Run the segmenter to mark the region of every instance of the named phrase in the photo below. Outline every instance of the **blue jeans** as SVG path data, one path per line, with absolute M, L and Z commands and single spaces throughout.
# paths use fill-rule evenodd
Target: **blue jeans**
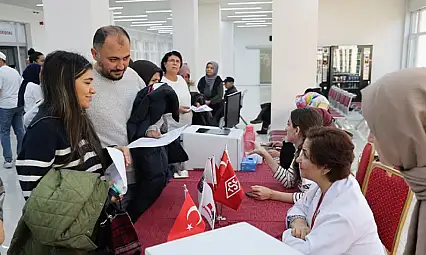
M 13 158 L 11 146 L 10 135 L 10 130 L 12 126 L 17 139 L 17 155 L 20 152 L 24 135 L 24 131 L 23 118 L 24 111 L 23 107 L 16 107 L 18 108 L 6 109 L 0 108 L 0 137 L 1 143 L 3 150 L 3 156 L 6 162 L 12 162 Z

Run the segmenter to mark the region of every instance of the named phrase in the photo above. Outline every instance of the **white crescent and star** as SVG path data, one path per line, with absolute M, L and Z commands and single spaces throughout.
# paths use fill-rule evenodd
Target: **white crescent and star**
M 188 210 L 187 215 L 187 220 L 189 220 L 189 217 L 191 213 L 195 211 L 197 214 L 199 218 L 199 220 L 196 225 L 196 226 L 200 224 L 202 222 L 202 218 L 199 212 L 198 211 L 196 206 L 193 206 Z

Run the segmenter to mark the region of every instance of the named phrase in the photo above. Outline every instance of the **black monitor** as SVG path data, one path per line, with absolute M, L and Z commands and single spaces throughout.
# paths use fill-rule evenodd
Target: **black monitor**
M 232 128 L 239 124 L 240 117 L 241 101 L 241 96 L 242 96 L 241 92 L 236 92 L 225 97 L 225 108 L 224 119 L 225 123 L 224 127 L 227 128 Z

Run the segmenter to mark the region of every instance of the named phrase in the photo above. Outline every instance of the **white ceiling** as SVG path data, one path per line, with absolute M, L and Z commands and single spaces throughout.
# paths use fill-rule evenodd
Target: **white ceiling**
M 141 19 L 147 19 L 147 21 L 166 21 L 166 23 L 160 23 L 161 26 L 172 26 L 172 21 L 170 13 L 146 13 L 146 11 L 159 10 L 170 10 L 170 0 L 145 2 L 125 3 L 116 3 L 116 0 L 110 0 L 110 7 L 123 7 L 123 10 L 116 10 L 116 12 L 122 12 L 116 16 L 147 15 L 147 17 Z M 240 18 L 233 18 L 228 16 L 255 15 L 264 15 L 259 17 L 255 17 L 254 21 L 249 22 L 257 22 L 262 23 L 261 18 L 268 18 L 262 22 L 265 23 L 271 23 L 272 13 L 265 13 L 255 14 L 249 13 L 239 14 L 235 14 L 235 12 L 239 12 L 272 11 L 272 4 L 229 5 L 228 3 L 245 2 L 270 2 L 273 0 L 199 0 L 199 3 L 220 3 L 222 8 L 256 8 L 258 9 L 222 11 L 222 20 L 234 21 L 238 21 L 237 26 L 246 26 L 247 24 Z M 0 3 L 10 4 L 37 10 L 42 10 L 42 7 L 35 6 L 43 1 L 41 0 L 0 0 Z M 129 28 L 133 21 L 126 21 L 124 22 L 116 22 L 116 24 Z M 149 28 L 148 26 L 131 27 L 135 29 L 145 30 Z M 140 22 L 146 22 L 146 20 L 140 20 Z

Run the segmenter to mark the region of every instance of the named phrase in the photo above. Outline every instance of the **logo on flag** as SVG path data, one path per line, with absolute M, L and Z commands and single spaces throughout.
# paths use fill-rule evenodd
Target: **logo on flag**
M 228 199 L 238 193 L 241 189 L 241 187 L 239 182 L 236 176 L 234 175 L 229 179 L 225 181 L 226 191 L 226 198 Z

